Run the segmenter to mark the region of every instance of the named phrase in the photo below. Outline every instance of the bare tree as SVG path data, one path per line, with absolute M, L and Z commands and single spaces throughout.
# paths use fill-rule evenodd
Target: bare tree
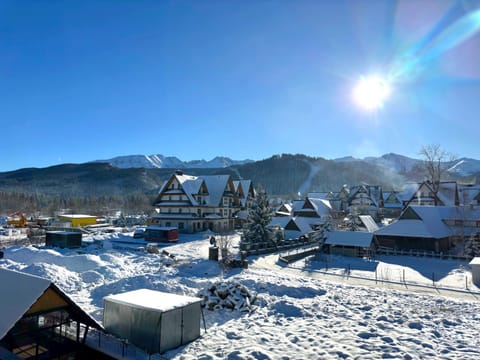
M 423 169 L 432 185 L 432 189 L 436 195 L 439 189 L 441 180 L 443 179 L 451 163 L 456 160 L 457 157 L 441 148 L 441 146 L 437 144 L 432 145 L 426 145 L 422 147 L 419 153 L 423 160 Z

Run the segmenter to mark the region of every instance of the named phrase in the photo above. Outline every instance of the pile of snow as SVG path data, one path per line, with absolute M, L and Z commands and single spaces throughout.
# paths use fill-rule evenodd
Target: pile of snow
M 226 282 L 218 282 L 206 289 L 202 290 L 198 293 L 198 296 L 203 299 L 201 305 L 210 310 L 218 310 L 223 309 L 238 310 L 244 312 L 249 312 L 253 311 L 253 306 L 255 303 L 257 298 L 257 294 L 248 290 L 246 286 L 236 282 L 230 284 Z

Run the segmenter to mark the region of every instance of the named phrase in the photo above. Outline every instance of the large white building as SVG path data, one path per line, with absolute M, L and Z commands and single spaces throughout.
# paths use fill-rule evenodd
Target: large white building
M 154 203 L 157 214 L 150 219 L 150 223 L 161 226 L 176 227 L 182 232 L 190 233 L 208 230 L 219 232 L 232 230 L 239 225 L 240 217 L 255 196 L 255 191 L 250 180 L 233 181 L 231 175 L 203 175 L 199 176 L 187 175 L 181 171 L 177 171 L 164 182 Z

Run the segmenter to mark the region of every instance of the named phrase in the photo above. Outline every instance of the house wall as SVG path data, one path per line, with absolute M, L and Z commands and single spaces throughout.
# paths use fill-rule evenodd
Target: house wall
M 450 242 L 448 237 L 439 239 L 429 238 L 424 238 L 396 236 L 392 236 L 376 235 L 377 238 L 381 247 L 386 247 L 394 249 L 403 250 L 424 250 L 438 252 L 445 252 L 449 250 L 450 246 Z

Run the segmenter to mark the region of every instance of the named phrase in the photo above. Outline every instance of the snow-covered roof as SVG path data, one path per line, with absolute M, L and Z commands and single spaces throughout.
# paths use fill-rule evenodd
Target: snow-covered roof
M 480 265 L 480 257 L 474 257 L 469 263 L 469 265 Z
M 287 215 L 291 213 L 292 211 L 292 205 L 287 203 L 283 203 L 285 204 L 281 204 L 277 209 L 276 212 L 282 214 L 287 214 Z
M 252 181 L 250 180 L 234 180 L 233 183 L 235 192 L 239 193 L 238 192 L 240 185 L 243 191 L 243 196 L 240 197 L 241 202 L 242 206 L 246 206 L 246 201 L 249 195 L 250 190 L 252 185 Z
M 286 226 L 291 219 L 291 217 L 283 216 L 276 216 L 271 219 L 269 226 L 273 226 L 277 225 L 283 228 Z
M 444 223 L 436 221 L 425 222 L 421 220 L 407 219 L 399 220 L 376 231 L 375 235 L 400 236 L 422 238 L 443 238 L 451 235 L 451 231 Z
M 230 179 L 230 175 L 210 175 L 208 176 L 202 176 L 203 180 L 204 180 L 209 192 L 210 196 L 210 201 L 209 205 L 216 206 L 220 204 L 222 197 Z
M 451 226 L 446 223 L 449 220 L 476 220 L 480 219 L 480 208 L 476 207 L 441 206 L 411 205 L 402 215 L 400 219 L 393 223 L 375 232 L 378 235 L 406 236 L 411 237 L 420 237 L 443 238 L 452 235 L 455 231 L 455 226 Z M 417 215 L 419 219 L 413 219 L 408 217 L 411 210 Z
M 314 218 L 300 217 L 292 217 L 294 218 L 290 218 L 290 220 L 287 224 L 289 228 L 288 230 L 294 230 L 290 227 L 292 226 L 296 226 L 301 233 L 301 234 L 305 234 L 311 231 L 312 231 L 311 223 L 313 223 L 318 220 Z
M 174 294 L 145 289 L 141 289 L 132 291 L 108 296 L 104 298 L 104 302 L 110 302 L 125 305 L 132 307 L 155 311 L 164 312 L 183 307 L 194 303 L 201 302 L 200 298 L 193 297 Z
M 197 202 L 193 196 L 193 194 L 195 194 L 199 193 L 200 188 L 202 184 L 203 180 L 195 176 L 187 175 L 183 174 L 179 175 L 180 174 L 175 174 L 175 176 L 178 181 L 181 185 L 185 193 L 189 199 L 192 204 L 196 206 Z
M 316 211 L 319 215 L 328 214 L 332 208 L 329 200 L 317 198 L 309 198 L 310 202 L 314 205 Z
M 433 218 L 443 220 L 480 220 L 480 207 L 460 206 L 431 206 L 411 205 L 410 208 L 418 214 L 421 219 L 428 220 Z
M 0 339 L 4 337 L 7 333 L 15 324 L 28 310 L 45 291 L 50 285 L 50 281 L 39 277 L 9 270 L 0 269 L 0 283 L 3 289 L 9 291 L 2 291 L 2 295 L 0 298 L 0 307 L 1 311 L 0 322 Z
M 83 219 L 87 218 L 90 219 L 97 218 L 96 216 L 80 214 L 63 214 L 58 216 L 61 217 L 71 219 Z
M 459 199 L 461 204 L 466 205 L 473 204 L 477 204 L 478 202 L 476 198 L 479 196 L 480 192 L 480 186 L 476 185 L 477 186 L 459 186 Z
M 368 232 L 374 232 L 379 229 L 379 227 L 374 220 L 371 215 L 359 215 L 359 217 L 361 221 L 366 228 Z
M 294 200 L 292 204 L 292 210 L 294 211 L 298 211 L 302 209 L 304 205 L 305 201 L 303 200 Z
M 83 321 L 89 325 L 102 330 L 102 326 L 96 322 L 93 318 L 82 310 L 65 294 L 49 280 L 33 275 L 5 269 L 0 268 L 0 284 L 4 290 L 0 299 L 0 339 L 2 339 L 15 324 L 19 320 L 20 320 L 44 293 L 49 287 L 58 293 Z
M 456 203 L 457 195 L 458 195 L 456 182 L 443 182 L 439 184 L 439 188 L 437 194 L 438 198 L 441 200 L 444 205 L 449 206 L 454 206 Z
M 373 233 L 368 232 L 350 231 L 334 231 L 325 233 L 327 237 L 324 244 L 328 245 L 345 246 L 361 247 L 363 248 L 370 247 L 373 239 Z

